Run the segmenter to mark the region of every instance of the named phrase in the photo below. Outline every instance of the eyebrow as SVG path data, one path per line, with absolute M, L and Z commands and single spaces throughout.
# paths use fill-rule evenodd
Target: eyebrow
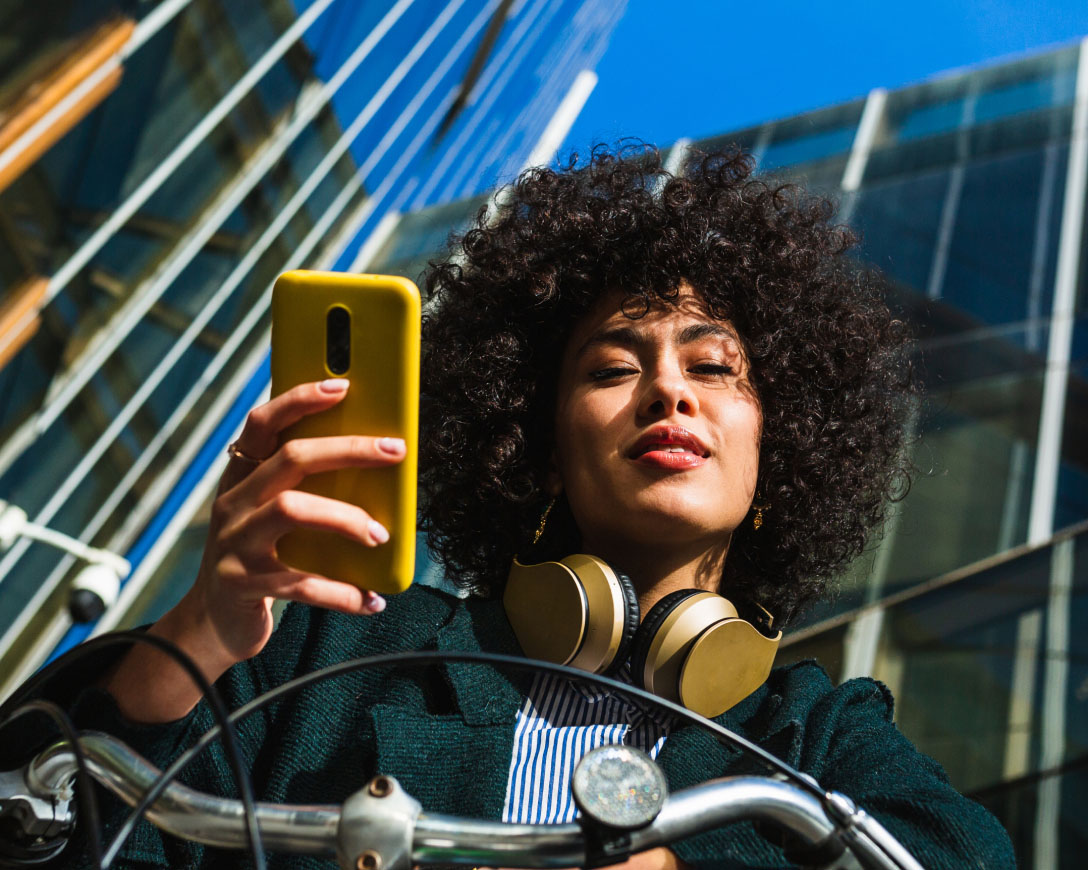
M 652 342 L 646 331 L 629 326 L 617 326 L 602 330 L 590 336 L 578 350 L 577 357 L 581 356 L 593 347 L 600 345 L 616 345 L 627 348 L 636 349 Z M 733 331 L 721 325 L 713 323 L 696 323 L 686 327 L 677 334 L 675 344 L 681 346 L 700 341 L 707 338 L 723 338 L 736 343 L 736 336 Z

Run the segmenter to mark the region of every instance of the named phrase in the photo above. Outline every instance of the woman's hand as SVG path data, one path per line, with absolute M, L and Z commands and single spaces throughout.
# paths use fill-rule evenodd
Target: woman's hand
M 370 547 L 387 542 L 390 533 L 359 507 L 294 489 L 309 475 L 347 467 L 376 467 L 398 463 L 406 452 L 401 440 L 358 435 L 290 440 L 280 444 L 280 433 L 304 416 L 324 410 L 344 398 L 348 383 L 338 379 L 316 384 L 302 384 L 252 411 L 236 444 L 242 454 L 264 460 L 256 465 L 242 457 L 232 456 L 213 507 L 208 539 L 197 581 L 182 605 L 206 616 L 228 667 L 261 651 L 272 630 L 271 604 L 274 599 L 286 599 L 349 613 L 373 613 L 384 608 L 384 600 L 353 585 L 291 569 L 276 559 L 276 540 L 297 526 L 332 532 Z
M 282 440 L 283 430 L 304 417 L 332 407 L 347 394 L 347 380 L 333 380 L 299 385 L 251 411 L 223 476 L 212 510 L 207 541 L 196 581 L 185 597 L 150 630 L 183 648 L 212 682 L 234 664 L 259 653 L 274 629 L 271 605 L 277 597 L 350 613 L 375 613 L 385 608 L 384 598 L 346 583 L 291 569 L 276 558 L 276 542 L 288 531 L 301 527 L 333 532 L 368 546 L 379 546 L 389 540 L 389 533 L 360 507 L 294 489 L 309 475 L 347 467 L 378 467 L 397 463 L 406 455 L 403 440 L 362 435 Z M 170 721 L 186 714 L 200 699 L 199 691 L 173 662 L 142 649 L 139 656 L 128 655 L 106 683 L 128 717 L 138 721 Z
M 669 848 L 659 847 L 632 855 L 628 860 L 621 864 L 612 865 L 606 870 L 688 870 L 689 866 L 678 858 Z
M 609 865 L 602 870 L 688 870 L 691 866 L 680 860 L 670 849 L 663 847 L 658 847 L 632 855 L 627 861 L 621 864 Z M 489 868 L 479 868 L 479 870 L 489 870 Z

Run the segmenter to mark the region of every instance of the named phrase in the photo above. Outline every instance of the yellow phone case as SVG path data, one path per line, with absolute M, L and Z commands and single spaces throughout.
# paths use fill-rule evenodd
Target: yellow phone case
M 389 542 L 372 548 L 331 533 L 307 529 L 294 530 L 278 540 L 277 555 L 287 565 L 386 594 L 401 592 L 412 583 L 415 556 L 421 306 L 418 288 L 406 278 L 297 270 L 280 275 L 274 288 L 272 306 L 272 392 L 275 396 L 300 383 L 345 376 L 351 382 L 346 397 L 332 408 L 301 420 L 285 431 L 283 439 L 355 434 L 404 438 L 407 448 L 405 459 L 396 465 L 374 469 L 347 468 L 309 476 L 299 489 L 359 505 L 390 532 Z M 346 373 L 331 372 L 326 357 L 326 320 L 330 309 L 344 307 L 350 315 L 350 361 Z

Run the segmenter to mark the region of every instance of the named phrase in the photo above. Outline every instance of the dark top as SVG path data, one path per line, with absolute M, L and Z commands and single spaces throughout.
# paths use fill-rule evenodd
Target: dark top
M 378 772 L 392 775 L 429 811 L 496 819 L 501 817 L 513 744 L 514 722 L 527 690 L 526 678 L 479 665 L 451 664 L 441 667 L 355 672 L 310 688 L 249 718 L 239 726 L 240 745 L 259 800 L 296 803 L 339 803 Z M 1007 835 L 988 811 L 954 791 L 940 766 L 917 751 L 892 723 L 892 700 L 885 686 L 868 679 L 855 679 L 835 688 L 819 665 L 808 661 L 774 669 L 766 685 L 717 720 L 818 779 L 824 787 L 845 793 L 880 820 L 928 868 L 1012 868 L 1015 862 Z M 418 586 L 390 599 L 383 614 L 359 618 L 292 604 L 262 654 L 231 669 L 217 684 L 232 709 L 295 676 L 357 656 L 413 649 L 519 651 L 499 601 L 477 599 L 459 600 L 433 589 Z M 86 688 L 73 703 L 79 725 L 115 733 L 161 768 L 214 723 L 205 703 L 182 720 L 162 726 L 134 726 L 121 718 L 109 694 Z M 672 731 L 658 758 L 673 790 L 723 775 L 766 773 L 760 765 L 693 726 Z M 781 851 L 746 823 L 733 825 L 675 844 L 677 855 L 697 867 L 763 868 L 792 866 Z M 236 867 L 239 855 L 176 840 L 144 822 L 130 840 L 117 866 Z M 225 752 L 217 741 L 180 778 L 186 783 L 214 793 L 237 795 Z M 270 855 L 270 867 L 329 867 L 331 863 L 305 857 Z M 74 686 L 53 694 L 75 696 Z

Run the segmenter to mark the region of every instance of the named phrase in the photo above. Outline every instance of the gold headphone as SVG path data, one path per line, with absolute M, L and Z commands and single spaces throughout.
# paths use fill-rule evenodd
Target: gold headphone
M 506 615 L 524 652 L 531 658 L 568 665 L 599 674 L 616 669 L 630 658 L 632 677 L 637 685 L 710 718 L 722 714 L 759 688 L 768 678 L 782 633 L 770 634 L 772 618 L 761 607 L 763 631 L 741 617 L 734 605 L 721 595 L 693 589 L 673 592 L 659 600 L 641 622 L 637 597 L 632 581 L 597 557 L 577 553 L 561 560 L 526 565 L 514 559 L 503 596 Z

